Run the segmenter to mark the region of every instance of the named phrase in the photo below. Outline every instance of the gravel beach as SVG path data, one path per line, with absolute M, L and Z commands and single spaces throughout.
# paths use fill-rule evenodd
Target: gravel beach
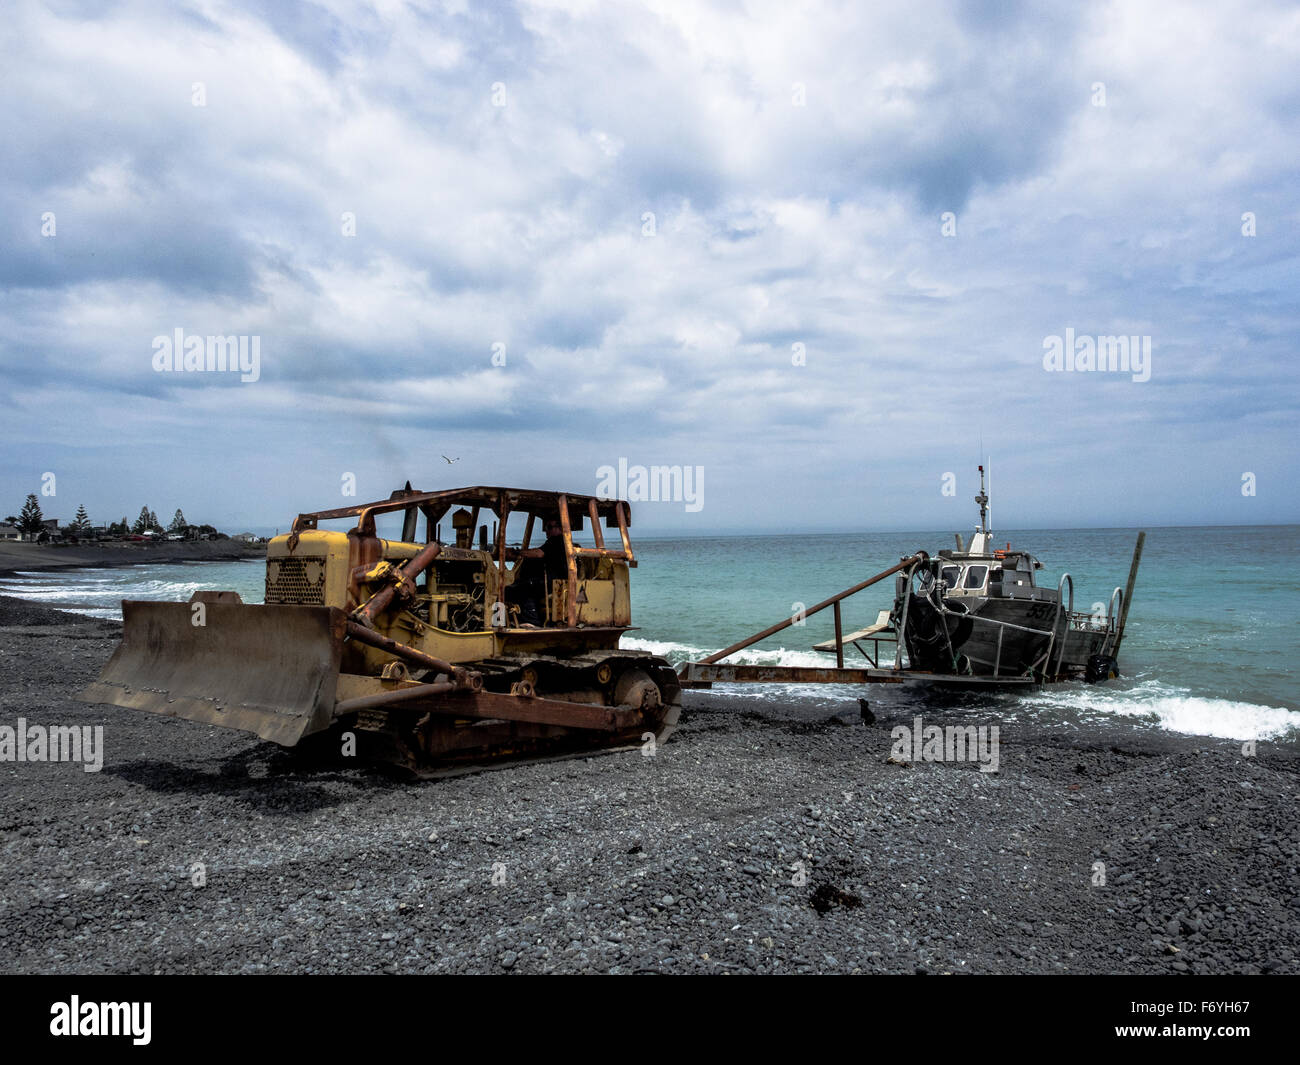
M 1182 737 L 1122 722 L 1089 731 L 1010 723 L 1001 728 L 999 772 L 983 774 L 976 763 L 890 761 L 891 727 L 912 721 L 896 704 L 868 725 L 850 702 L 842 712 L 688 690 L 678 732 L 651 757 L 636 753 L 540 764 L 413 785 L 365 768 L 313 768 L 248 735 L 72 699 L 112 653 L 120 626 L 0 597 L 0 726 L 103 725 L 103 771 L 71 763 L 0 762 L 0 965 L 6 973 L 495 972 L 896 973 L 1300 973 L 1299 760 L 1292 746 L 1261 743 L 1253 758 L 1232 741 Z M 959 712 L 926 706 L 926 724 L 963 723 Z

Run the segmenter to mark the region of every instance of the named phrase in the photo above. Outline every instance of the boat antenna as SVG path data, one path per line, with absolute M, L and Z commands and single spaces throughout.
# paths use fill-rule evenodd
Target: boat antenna
M 988 469 L 988 495 L 991 499 L 991 456 L 986 458 L 986 462 Z M 991 504 L 986 503 L 986 511 L 988 518 L 988 528 L 986 531 L 991 533 Z

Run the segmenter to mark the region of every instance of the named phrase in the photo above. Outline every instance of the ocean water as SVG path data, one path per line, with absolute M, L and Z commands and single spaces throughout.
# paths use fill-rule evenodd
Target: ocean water
M 1293 560 L 1300 551 L 1300 526 L 1149 529 L 1120 660 L 1122 678 L 1100 686 L 1073 684 L 1026 692 L 957 695 L 891 686 L 716 686 L 715 693 L 767 700 L 798 700 L 816 712 L 856 711 L 858 697 L 867 697 L 878 715 L 902 716 L 934 705 L 961 706 L 1005 720 L 1028 719 L 1069 725 L 1114 717 L 1178 733 L 1300 743 L 1300 577 Z M 639 566 L 632 574 L 633 630 L 623 645 L 651 650 L 677 664 L 727 646 L 896 563 L 918 548 L 933 552 L 953 545 L 952 532 L 881 533 L 635 540 Z M 257 560 L 223 563 L 177 563 L 0 577 L 0 591 L 102 617 L 120 616 L 121 598 L 185 600 L 198 589 L 235 589 L 249 602 L 261 602 L 263 567 Z M 1114 587 L 1126 581 L 1136 530 L 1033 530 L 999 534 L 998 540 L 1032 551 L 1044 564 L 1038 583 L 1054 585 L 1064 571 L 1073 577 L 1076 611 L 1106 604 Z M 833 657 L 810 650 L 814 643 L 833 637 L 832 613 L 827 610 L 732 657 L 735 662 L 800 665 L 833 665 Z M 893 600 L 892 576 L 843 603 L 845 632 L 868 625 Z

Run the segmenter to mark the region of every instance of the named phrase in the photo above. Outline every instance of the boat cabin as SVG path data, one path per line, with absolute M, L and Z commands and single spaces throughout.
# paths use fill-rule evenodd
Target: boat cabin
M 984 543 L 972 550 L 942 550 L 929 564 L 927 581 L 939 581 L 944 584 L 944 598 L 985 597 L 1002 598 L 1053 599 L 1055 590 L 1036 587 L 1034 573 L 1042 567 L 1042 563 L 1027 552 L 1005 548 L 989 551 Z

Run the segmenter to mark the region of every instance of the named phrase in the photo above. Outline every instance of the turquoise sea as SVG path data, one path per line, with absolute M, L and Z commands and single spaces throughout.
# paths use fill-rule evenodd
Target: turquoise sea
M 1114 716 L 1182 733 L 1300 743 L 1300 574 L 1293 561 L 1300 553 L 1300 526 L 1149 528 L 1121 658 L 1122 679 L 1098 686 L 1075 684 L 1022 693 L 949 696 L 1006 719 L 1024 716 L 1062 724 Z M 933 552 L 953 545 L 952 531 L 940 532 L 743 536 L 633 541 L 640 564 L 631 577 L 635 630 L 624 638 L 625 645 L 651 649 L 674 662 L 701 657 L 780 620 L 880 571 L 919 548 Z M 105 617 L 119 616 L 122 598 L 185 599 L 195 590 L 234 588 L 249 602 L 262 601 L 261 562 L 163 564 L 0 577 L 0 592 Z M 1136 529 L 1001 531 L 996 538 L 1033 552 L 1044 564 L 1038 583 L 1054 585 L 1063 571 L 1073 576 L 1076 610 L 1090 610 L 1126 580 Z M 816 711 L 856 711 L 858 696 L 866 696 L 879 714 L 919 713 L 933 696 L 908 688 L 785 687 L 748 685 L 714 689 L 724 694 L 769 700 L 794 698 Z M 732 658 L 738 662 L 833 665 L 833 658 L 811 651 L 811 645 L 834 635 L 829 609 Z M 893 599 L 892 577 L 844 603 L 845 631 L 868 625 Z

